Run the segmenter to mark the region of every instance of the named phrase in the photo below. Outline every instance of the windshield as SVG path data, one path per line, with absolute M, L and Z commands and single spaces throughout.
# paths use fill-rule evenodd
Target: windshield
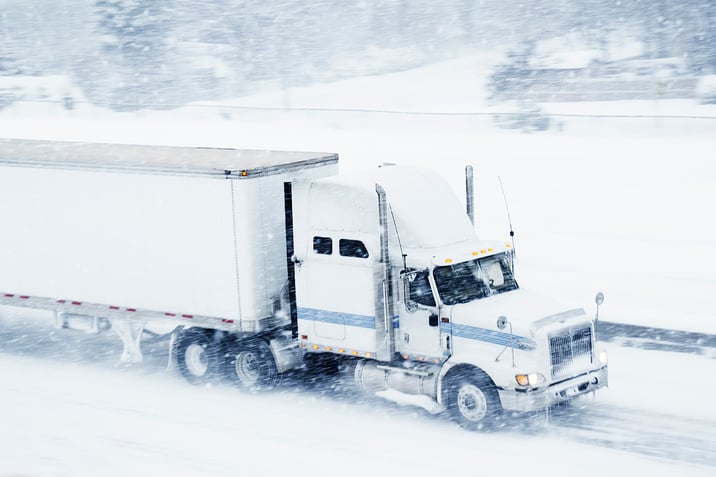
M 449 305 L 465 303 L 491 295 L 517 289 L 518 287 L 511 270 L 506 253 L 451 265 L 436 267 L 433 272 L 439 294 L 444 304 Z

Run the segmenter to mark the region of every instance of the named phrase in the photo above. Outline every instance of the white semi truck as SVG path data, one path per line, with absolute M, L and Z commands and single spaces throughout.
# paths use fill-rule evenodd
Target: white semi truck
M 0 305 L 50 310 L 58 327 L 117 332 L 123 342 L 122 361 L 142 361 L 142 340 L 149 332 L 166 334 L 170 343 L 170 361 L 189 382 L 199 382 L 227 375 L 244 389 L 271 389 L 287 371 L 314 365 L 317 372 L 348 371 L 360 389 L 390 399 L 419 405 L 435 413 L 445 411 L 465 428 L 477 429 L 498 423 L 505 411 L 540 410 L 607 386 L 607 356 L 596 339 L 595 321 L 581 309 L 567 309 L 516 284 L 510 244 L 478 240 L 473 223 L 471 168 L 467 167 L 467 206 L 462 205 L 448 185 L 429 171 L 390 164 L 361 175 L 339 175 L 336 154 L 40 141 L 0 139 Z

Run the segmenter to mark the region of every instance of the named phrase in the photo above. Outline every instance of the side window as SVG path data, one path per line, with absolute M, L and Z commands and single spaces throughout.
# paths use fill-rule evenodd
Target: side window
M 340 255 L 346 257 L 367 258 L 370 256 L 363 242 L 357 240 L 343 239 L 339 239 L 339 251 Z
M 415 278 L 410 284 L 410 295 L 409 299 L 414 302 L 424 306 L 434 307 L 436 304 L 432 292 L 428 278 L 428 272 L 418 272 Z
M 315 253 L 320 254 L 327 255 L 331 255 L 333 251 L 332 244 L 332 239 L 328 237 L 324 237 L 314 236 L 313 239 L 313 249 Z

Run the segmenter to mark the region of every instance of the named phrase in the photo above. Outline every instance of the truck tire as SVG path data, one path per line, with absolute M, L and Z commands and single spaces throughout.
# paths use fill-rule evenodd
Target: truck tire
M 175 344 L 175 352 L 178 370 L 185 379 L 194 385 L 210 381 L 217 377 L 220 367 L 222 352 L 222 343 L 214 339 L 211 331 L 195 328 L 191 328 L 180 333 Z
M 229 377 L 234 382 L 242 389 L 249 391 L 264 391 L 273 389 L 280 383 L 280 376 L 271 350 L 268 344 L 262 340 L 254 339 L 237 341 L 230 346 L 227 355 L 226 369 Z
M 462 369 L 456 371 L 447 377 L 446 386 L 446 406 L 451 418 L 463 428 L 473 431 L 494 429 L 500 421 L 502 414 L 502 409 L 496 388 L 488 376 L 478 369 Z

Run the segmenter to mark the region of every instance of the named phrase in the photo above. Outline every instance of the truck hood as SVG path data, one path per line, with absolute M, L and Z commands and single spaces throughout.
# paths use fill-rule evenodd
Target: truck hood
M 583 321 L 587 318 L 583 309 L 570 309 L 557 301 L 533 291 L 523 289 L 519 289 L 466 303 L 452 306 L 450 313 L 450 320 L 454 329 L 462 327 L 474 328 L 495 337 L 504 339 L 505 334 L 509 339 L 509 325 L 503 330 L 498 329 L 497 322 L 501 316 L 506 317 L 512 325 L 512 331 L 515 336 L 525 338 L 524 346 L 529 346 L 533 343 L 532 339 L 539 329 L 558 323 L 560 325 L 568 321 Z

